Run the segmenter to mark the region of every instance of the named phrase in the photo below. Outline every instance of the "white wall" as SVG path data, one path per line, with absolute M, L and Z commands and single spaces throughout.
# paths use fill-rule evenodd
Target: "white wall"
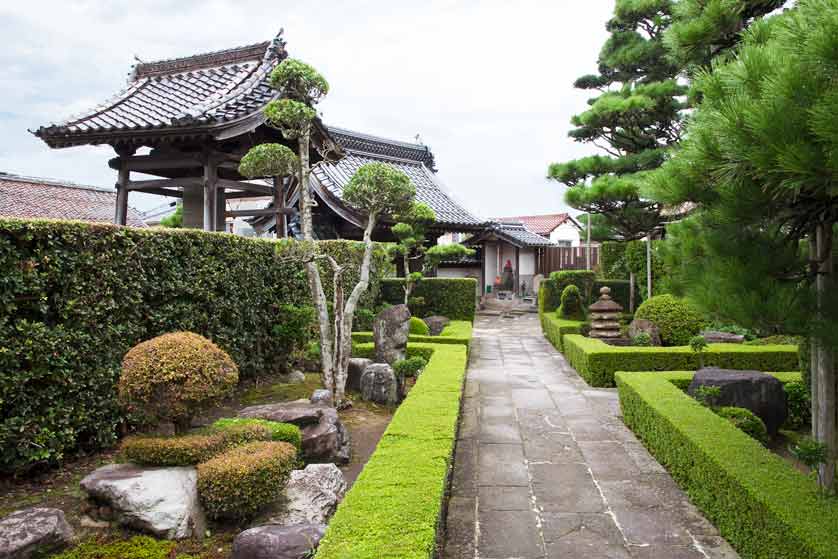
M 484 282 L 484 286 L 483 290 L 485 294 L 485 285 L 493 285 L 496 276 L 500 275 L 497 266 L 497 243 L 488 242 L 484 244 L 483 256 L 484 262 L 484 270 L 483 274 Z
M 570 241 L 572 247 L 580 246 L 582 232 L 574 224 L 569 221 L 566 221 L 551 232 L 550 237 L 551 242 L 557 243 L 560 241 Z

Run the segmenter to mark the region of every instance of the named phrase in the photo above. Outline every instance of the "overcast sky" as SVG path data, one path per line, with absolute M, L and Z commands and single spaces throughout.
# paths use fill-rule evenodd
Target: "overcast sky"
M 27 131 L 95 105 L 122 89 L 135 55 L 144 61 L 182 56 L 268 40 L 284 27 L 290 55 L 314 65 L 330 81 L 331 93 L 319 107 L 326 123 L 395 139 L 411 141 L 418 135 L 434 152 L 441 179 L 453 195 L 480 217 L 548 213 L 565 210 L 561 186 L 544 178 L 548 163 L 594 153 L 593 147 L 575 143 L 567 137 L 570 116 L 584 109 L 588 95 L 571 87 L 575 77 L 595 71 L 598 51 L 606 38 L 604 26 L 613 8 L 613 0 L 426 1 L 308 1 L 304 2 L 240 0 L 88 0 L 0 2 L 0 27 L 5 41 L 0 56 L 0 171 L 64 179 L 101 186 L 112 186 L 116 175 L 106 165 L 113 153 L 110 147 L 80 147 L 52 150 Z M 163 201 L 159 197 L 132 194 L 131 205 L 145 210 Z

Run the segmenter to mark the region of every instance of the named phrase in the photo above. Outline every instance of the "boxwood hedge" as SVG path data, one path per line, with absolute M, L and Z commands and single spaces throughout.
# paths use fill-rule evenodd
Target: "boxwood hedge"
M 411 308 L 413 314 L 421 318 L 432 315 L 441 315 L 453 320 L 473 321 L 476 311 L 477 289 L 477 280 L 470 278 L 425 278 L 418 282 L 412 292 L 411 297 L 415 299 L 420 299 L 424 301 L 420 308 Z M 381 301 L 391 304 L 399 304 L 404 302 L 403 278 L 386 278 L 381 281 Z
M 838 500 L 826 498 L 819 494 L 816 483 L 731 424 L 688 396 L 673 383 L 688 383 L 693 373 L 675 372 L 617 372 L 616 378 L 624 420 L 708 518 L 743 557 L 758 559 L 838 559 Z
M 357 559 L 375 559 L 386 557 L 426 559 L 434 554 L 437 532 L 454 446 L 467 358 L 466 349 L 463 345 L 414 343 L 408 345 L 408 355 L 420 355 L 430 360 L 419 379 L 397 411 L 365 467 L 337 510 L 317 551 L 316 559 L 352 558 Z M 373 351 L 372 344 L 359 344 L 356 348 L 356 355 L 370 355 Z
M 409 342 L 415 342 L 441 344 L 452 344 L 468 346 L 471 340 L 473 327 L 471 321 L 464 321 L 454 320 L 437 336 L 429 336 L 411 334 L 409 337 Z M 352 337 L 354 343 L 371 343 L 373 340 L 373 332 L 353 332 Z
M 541 312 L 540 315 L 541 324 L 544 335 L 558 351 L 564 353 L 563 337 L 568 334 L 580 334 L 583 321 L 570 320 L 559 318 L 554 312 Z
M 563 353 L 571 365 L 591 386 L 602 387 L 614 386 L 614 372 L 619 371 L 646 371 L 697 370 L 700 366 L 700 357 L 687 346 L 665 347 L 629 347 L 611 346 L 601 341 L 576 334 L 567 334 L 562 337 Z M 732 369 L 769 371 L 792 370 L 798 367 L 798 346 L 783 345 L 748 346 L 739 344 L 710 344 L 702 354 L 704 365 Z
M 112 444 L 124 417 L 117 405 L 114 388 L 125 352 L 139 342 L 172 331 L 192 331 L 207 337 L 231 355 L 244 377 L 282 367 L 292 347 L 285 335 L 283 305 L 308 305 L 310 300 L 305 274 L 300 265 L 275 259 L 275 242 L 192 230 L 149 230 L 78 222 L 0 219 L 0 374 L 0 471 L 18 470 L 37 463 L 53 462 L 77 447 L 91 448 Z M 324 241 L 319 245 L 341 262 L 361 262 L 360 244 L 346 241 Z M 379 286 L 379 274 L 374 274 L 365 305 L 371 306 Z M 389 267 L 384 251 L 377 251 L 374 268 L 382 273 Z M 358 274 L 348 273 L 346 279 L 348 289 Z

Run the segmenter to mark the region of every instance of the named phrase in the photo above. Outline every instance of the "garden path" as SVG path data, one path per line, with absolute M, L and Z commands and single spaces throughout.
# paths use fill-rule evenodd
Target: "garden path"
M 531 314 L 512 319 L 481 315 L 476 319 L 450 497 L 444 559 L 558 558 L 573 559 L 733 559 L 739 556 L 690 502 L 659 463 L 651 456 L 622 421 L 615 389 L 591 389 L 542 335 L 537 315 Z

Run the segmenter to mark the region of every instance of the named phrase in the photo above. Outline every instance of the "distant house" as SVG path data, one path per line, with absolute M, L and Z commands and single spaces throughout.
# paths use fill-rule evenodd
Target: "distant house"
M 504 223 L 520 223 L 528 230 L 548 239 L 556 246 L 562 246 L 575 247 L 580 246 L 584 228 L 572 217 L 567 213 L 494 218 L 493 221 Z
M 113 223 L 116 207 L 116 192 L 111 189 L 77 184 L 60 180 L 22 176 L 0 171 L 0 217 L 64 219 L 106 223 Z M 127 225 L 138 227 L 148 227 L 136 210 L 128 208 Z

